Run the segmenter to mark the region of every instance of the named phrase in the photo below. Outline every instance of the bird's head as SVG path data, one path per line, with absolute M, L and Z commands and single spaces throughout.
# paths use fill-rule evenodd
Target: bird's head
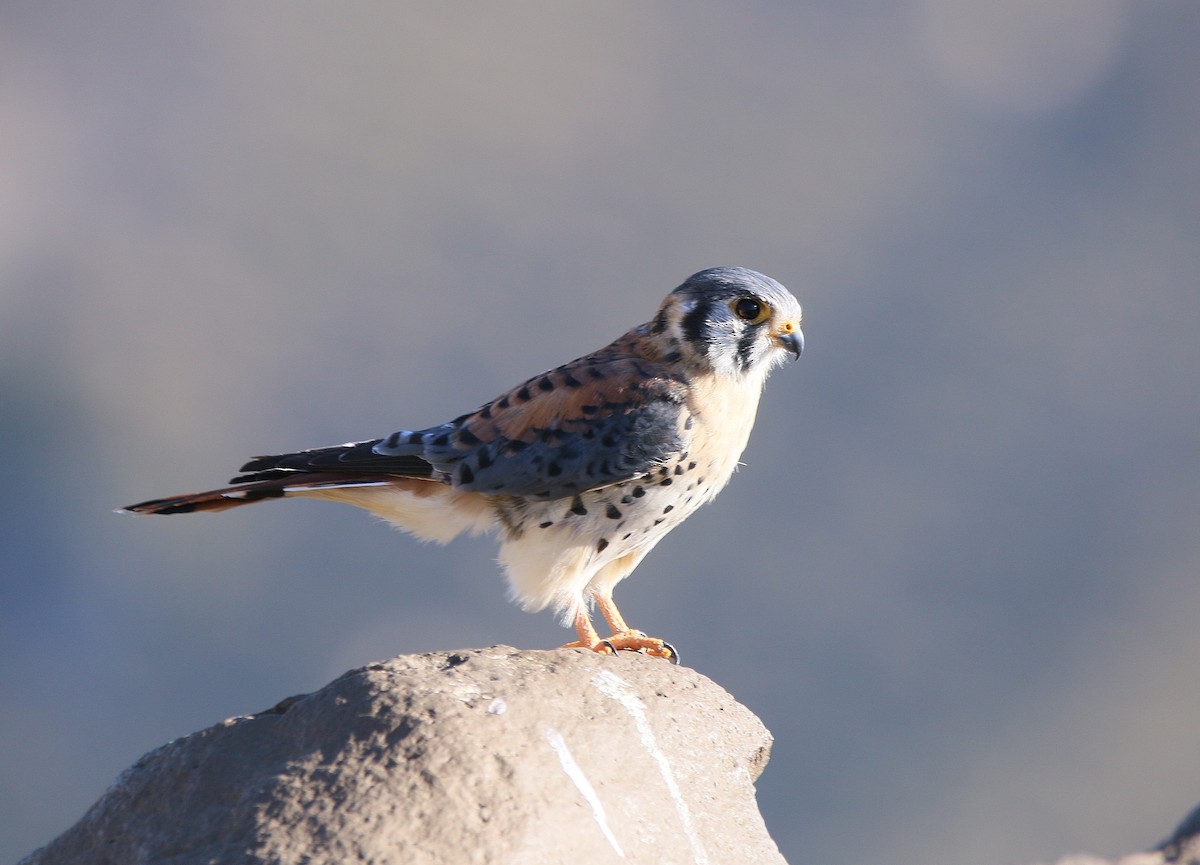
M 738 267 L 723 267 L 705 270 L 691 276 L 665 299 L 654 319 L 648 324 L 649 334 L 660 336 L 673 351 L 679 351 L 682 362 L 737 377 L 755 376 L 764 378 L 771 369 L 789 356 L 798 358 L 803 350 L 802 311 L 797 299 L 777 281 L 754 271 Z

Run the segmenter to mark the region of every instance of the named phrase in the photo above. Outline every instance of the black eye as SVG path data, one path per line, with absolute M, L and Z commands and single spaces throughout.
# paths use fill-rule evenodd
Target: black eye
M 738 317 L 749 322 L 757 322 L 763 317 L 764 309 L 764 304 L 752 298 L 743 298 L 736 301 L 733 305 L 733 310 Z

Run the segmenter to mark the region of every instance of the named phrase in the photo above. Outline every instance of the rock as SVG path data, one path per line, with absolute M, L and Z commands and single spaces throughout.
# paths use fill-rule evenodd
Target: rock
M 1108 860 L 1087 855 L 1077 855 L 1065 857 L 1057 861 L 1054 865 L 1200 865 L 1200 806 L 1198 806 L 1179 824 L 1170 837 L 1150 852 L 1134 853 L 1115 860 Z
M 1177 827 L 1169 838 L 1156 848 L 1156 853 L 1161 855 L 1165 862 L 1187 865 L 1200 865 L 1200 806 L 1196 806 Z
M 74 827 L 25 859 L 22 865 L 258 863 L 521 863 L 642 862 L 669 863 L 784 863 L 756 808 L 753 783 L 766 764 L 771 737 L 758 719 L 713 682 L 691 670 L 628 652 L 613 658 L 582 650 L 524 651 L 497 648 L 406 656 L 348 672 L 318 692 L 285 700 L 271 710 L 226 721 L 150 752 L 124 773 Z

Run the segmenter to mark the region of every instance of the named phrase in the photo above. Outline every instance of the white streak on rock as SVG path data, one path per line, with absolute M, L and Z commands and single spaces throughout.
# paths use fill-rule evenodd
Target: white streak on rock
M 603 694 L 621 703 L 634 719 L 642 745 L 656 762 L 673 801 L 692 849 L 695 865 L 708 865 L 707 854 L 692 822 L 687 804 L 683 797 L 668 760 L 658 745 L 646 716 L 645 705 L 629 684 L 605 669 L 592 678 L 592 684 Z
M 596 820 L 602 832 L 619 857 L 625 858 L 623 851 L 608 824 L 604 809 L 595 790 L 572 755 L 562 735 L 555 729 L 543 726 L 541 730 L 543 736 L 559 758 L 565 772 L 591 806 Z

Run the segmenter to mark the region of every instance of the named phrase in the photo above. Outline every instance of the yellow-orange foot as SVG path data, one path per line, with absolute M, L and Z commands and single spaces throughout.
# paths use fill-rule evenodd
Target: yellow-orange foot
M 564 648 L 585 647 L 602 654 L 613 654 L 622 650 L 639 652 L 648 655 L 667 659 L 674 664 L 679 664 L 679 655 L 674 646 L 660 639 L 650 637 L 639 631 L 630 629 L 616 633 L 605 639 L 599 639 L 590 645 L 581 641 L 564 644 Z

